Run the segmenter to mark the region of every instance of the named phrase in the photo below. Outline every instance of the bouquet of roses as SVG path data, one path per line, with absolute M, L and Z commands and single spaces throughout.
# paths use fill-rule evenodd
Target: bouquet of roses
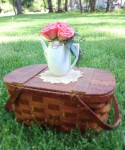
M 55 23 L 49 24 L 39 33 L 41 34 L 47 38 L 47 39 L 52 40 L 58 39 L 60 41 L 66 41 L 74 37 L 74 31 L 68 24 L 61 22 L 57 22 Z
M 66 23 L 62 22 L 55 22 L 57 23 L 48 24 L 45 28 L 40 31 L 40 34 L 47 38 L 47 39 L 52 41 L 57 40 L 58 40 L 62 42 L 64 42 L 64 44 L 66 44 L 76 58 L 79 55 L 77 50 L 73 43 L 74 43 L 74 37 L 79 35 L 77 34 L 76 34 L 72 28 Z

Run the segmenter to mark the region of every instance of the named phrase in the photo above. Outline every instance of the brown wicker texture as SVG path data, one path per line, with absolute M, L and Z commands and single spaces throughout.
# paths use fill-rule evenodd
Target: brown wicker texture
M 109 112 L 111 107 L 111 103 L 114 97 L 113 97 L 115 85 L 115 80 L 113 76 L 109 73 L 98 69 L 96 71 L 93 69 L 85 70 L 89 75 L 78 80 L 83 80 L 83 82 L 72 83 L 68 85 L 61 85 L 63 84 L 53 86 L 53 84 L 45 83 L 40 79 L 36 76 L 43 70 L 47 67 L 43 65 L 36 65 L 30 66 L 22 69 L 22 68 L 15 71 L 5 76 L 4 81 L 6 82 L 7 88 L 11 97 L 7 104 L 7 110 L 11 109 L 11 104 L 17 120 L 26 125 L 30 125 L 35 122 L 39 123 L 44 126 L 50 126 L 62 131 L 68 132 L 74 129 L 86 130 L 87 128 L 91 128 L 97 131 L 99 131 L 107 127 L 101 125 L 100 120 L 105 124 L 109 117 Z M 116 105 L 115 111 L 117 111 L 116 116 L 114 128 L 119 124 L 119 111 Z M 101 71 L 105 76 L 99 77 L 99 81 L 94 73 L 100 74 Z M 14 93 L 19 90 L 21 91 L 17 94 L 15 99 Z M 96 88 L 90 88 L 95 86 L 95 80 L 96 82 Z M 85 81 L 87 86 L 83 85 Z M 28 72 L 31 76 L 29 78 Z M 102 86 L 104 88 L 98 88 Z M 107 73 L 109 78 L 107 78 Z M 35 72 L 34 70 L 35 67 Z M 24 78 L 25 75 L 25 80 Z

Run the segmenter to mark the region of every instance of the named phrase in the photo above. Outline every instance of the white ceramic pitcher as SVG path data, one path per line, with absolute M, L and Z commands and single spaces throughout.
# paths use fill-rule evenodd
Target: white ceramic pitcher
M 45 56 L 47 61 L 48 67 L 51 73 L 55 76 L 63 76 L 65 75 L 75 66 L 78 59 L 79 53 L 79 44 L 74 44 L 76 48 L 78 51 L 78 55 L 75 59 L 74 63 L 71 66 L 71 54 L 70 50 L 69 50 L 67 45 L 64 44 L 64 43 L 57 40 L 54 41 L 50 43 L 48 47 L 47 47 L 46 43 L 42 40 L 41 39 L 42 48 L 43 46 Z

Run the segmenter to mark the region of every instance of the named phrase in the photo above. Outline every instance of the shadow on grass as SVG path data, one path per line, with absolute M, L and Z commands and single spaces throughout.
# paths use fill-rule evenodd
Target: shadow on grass
M 113 19 L 111 18 L 115 19 L 114 18 L 120 19 L 123 18 L 121 19 L 125 18 L 125 15 L 123 14 L 107 13 L 109 14 L 105 13 L 84 13 L 82 14 L 78 12 L 70 12 L 66 13 L 47 13 L 41 14 L 43 13 L 39 14 L 25 14 L 13 16 L 6 16 L 0 17 L 1 18 L 1 22 L 2 21 L 6 20 L 7 21 L 11 19 L 12 17 L 16 19 L 16 21 L 30 21 L 35 19 L 37 20 L 42 19 L 46 19 L 50 20 L 51 18 L 54 19 L 60 19 L 60 18 L 62 19 L 73 18 L 73 19 L 77 17 L 79 18 L 80 16 L 80 18 L 84 17 L 89 18 L 97 18 L 101 19 L 99 18 L 105 19 L 103 18 L 109 19 L 107 18 Z
M 111 36 L 115 36 L 116 37 L 118 33 L 122 34 L 122 36 L 125 36 L 124 34 L 123 25 L 124 27 L 124 22 L 113 23 L 109 22 L 97 22 L 92 23 L 83 23 L 79 24 L 73 23 L 70 24 L 75 31 L 76 31 L 82 36 L 89 37 L 87 36 L 96 37 L 107 37 L 107 38 Z M 40 31 L 44 28 L 46 24 L 41 24 L 43 23 L 29 26 L 29 24 L 25 25 L 27 24 L 16 26 L 10 26 L 11 30 L 10 28 L 9 30 L 3 29 L 0 34 L 2 36 L 14 37 L 21 38 L 21 36 L 29 36 L 27 37 L 34 36 L 38 36 Z M 120 31 L 123 30 L 123 32 Z M 119 27 L 119 31 L 118 29 Z

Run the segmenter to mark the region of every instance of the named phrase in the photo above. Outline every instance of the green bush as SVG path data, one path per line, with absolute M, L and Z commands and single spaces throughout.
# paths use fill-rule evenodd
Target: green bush
M 13 11 L 13 9 L 12 5 L 8 2 L 4 3 L 0 3 L 0 4 L 2 11 L 0 12 L 8 12 Z
M 34 0 L 33 4 L 29 7 L 29 11 L 35 11 L 33 12 L 37 11 L 41 11 L 44 7 L 43 2 L 40 0 Z

